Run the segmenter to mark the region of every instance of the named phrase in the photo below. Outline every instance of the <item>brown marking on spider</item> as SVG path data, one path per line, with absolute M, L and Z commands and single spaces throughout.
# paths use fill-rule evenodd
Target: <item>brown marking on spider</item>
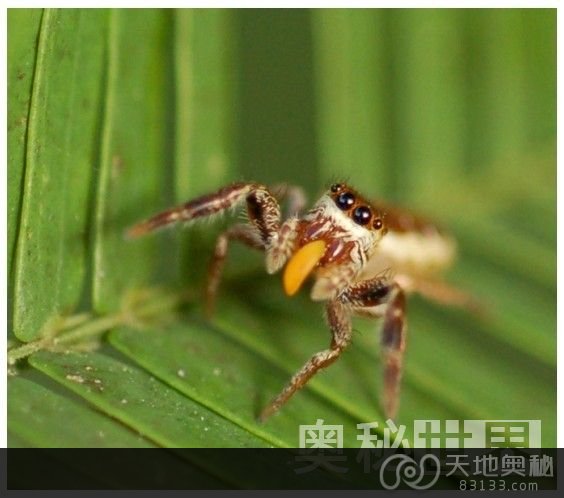
M 318 371 L 334 362 L 350 343 L 352 332 L 351 320 L 354 315 L 381 318 L 381 345 L 383 369 L 383 409 L 386 417 L 393 418 L 397 415 L 407 327 L 405 315 L 406 293 L 417 292 L 442 303 L 466 306 L 473 304 L 470 297 L 438 280 L 438 273 L 452 263 L 455 253 L 454 241 L 433 225 L 405 211 L 370 202 L 344 183 L 334 183 L 305 215 L 299 214 L 306 203 L 303 193 L 298 187 L 279 185 L 271 189 L 259 183 L 236 183 L 158 214 L 128 230 L 129 237 L 137 237 L 173 223 L 187 223 L 220 214 L 245 204 L 249 223 L 235 225 L 219 235 L 210 266 L 205 297 L 208 316 L 212 314 L 229 242 L 235 239 L 250 247 L 264 251 L 267 272 L 271 275 L 284 267 L 283 284 L 287 295 L 295 294 L 310 275 L 315 281 L 310 294 L 313 300 L 325 302 L 327 320 L 332 334 L 331 347 L 313 355 L 258 417 L 263 421 L 276 412 Z M 289 217 L 283 221 L 279 201 L 285 197 L 289 205 Z

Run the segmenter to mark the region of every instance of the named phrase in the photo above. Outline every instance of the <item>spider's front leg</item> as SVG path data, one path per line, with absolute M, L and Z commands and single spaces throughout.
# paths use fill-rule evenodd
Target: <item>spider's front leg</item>
M 218 237 L 208 276 L 208 282 L 206 288 L 206 307 L 208 314 L 212 312 L 222 269 L 230 240 L 237 240 L 251 247 L 265 251 L 267 271 L 273 273 L 282 267 L 291 252 L 295 236 L 295 226 L 298 218 L 291 218 L 281 225 L 281 215 L 279 203 L 267 187 L 256 183 L 237 183 L 225 187 L 214 193 L 200 197 L 160 213 L 130 228 L 126 234 L 131 238 L 138 237 L 167 226 L 178 223 L 188 224 L 199 219 L 216 216 L 246 203 L 249 225 L 234 225 Z M 300 190 L 286 185 L 282 194 L 300 199 Z
M 253 183 L 236 183 L 225 187 L 214 193 L 202 196 L 157 214 L 148 219 L 133 226 L 127 232 L 128 238 L 135 238 L 167 226 L 178 223 L 188 224 L 202 218 L 209 218 L 239 206 L 246 200 L 252 204 L 261 204 L 270 207 L 269 211 L 274 212 L 269 216 L 275 218 L 280 211 L 277 202 L 264 185 Z M 263 231 L 273 227 L 268 224 L 260 235 L 268 238 L 268 234 Z M 273 219 L 274 225 L 279 220 Z M 259 206 L 255 211 L 259 211 Z
M 288 384 L 277 397 L 273 399 L 269 405 L 260 413 L 259 420 L 263 422 L 269 417 L 276 412 L 292 397 L 295 392 L 304 386 L 315 373 L 336 361 L 342 352 L 350 342 L 352 331 L 350 316 L 350 312 L 347 306 L 337 300 L 333 300 L 328 303 L 326 309 L 326 313 L 332 334 L 332 341 L 329 349 L 324 350 L 313 355 L 299 371 L 293 376 Z
M 384 373 L 383 386 L 383 405 L 385 416 L 390 419 L 394 419 L 398 411 L 403 359 L 406 344 L 407 322 L 405 316 L 406 301 L 404 292 L 398 284 L 385 277 L 376 277 L 376 278 L 364 281 L 351 285 L 340 294 L 339 299 L 353 308 L 354 313 L 362 316 L 383 317 L 383 321 L 381 333 L 381 349 Z

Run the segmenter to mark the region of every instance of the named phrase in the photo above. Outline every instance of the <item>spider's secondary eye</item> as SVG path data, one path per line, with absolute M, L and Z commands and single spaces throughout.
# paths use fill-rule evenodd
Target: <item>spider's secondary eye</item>
M 380 230 L 382 228 L 383 224 L 382 220 L 378 218 L 374 220 L 373 226 L 376 230 Z
M 342 189 L 342 185 L 338 183 L 334 183 L 336 184 L 331 185 L 330 189 L 334 194 Z
M 371 212 L 369 208 L 365 206 L 358 206 L 354 211 L 352 217 L 355 222 L 360 225 L 366 225 L 370 220 L 371 216 Z
M 351 208 L 355 201 L 355 199 L 354 195 L 350 192 L 343 192 L 337 196 L 336 201 L 335 201 L 338 207 L 343 210 L 347 210 Z

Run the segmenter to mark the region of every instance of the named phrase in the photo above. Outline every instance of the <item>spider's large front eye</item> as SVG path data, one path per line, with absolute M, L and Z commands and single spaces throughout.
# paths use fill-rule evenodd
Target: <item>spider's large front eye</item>
M 352 215 L 353 219 L 357 224 L 361 225 L 365 225 L 370 222 L 371 216 L 371 211 L 368 207 L 364 206 L 359 206 L 354 210 Z
M 338 207 L 343 210 L 347 210 L 351 208 L 355 201 L 355 199 L 354 195 L 350 192 L 344 192 L 340 194 L 339 194 L 336 199 L 335 201 Z

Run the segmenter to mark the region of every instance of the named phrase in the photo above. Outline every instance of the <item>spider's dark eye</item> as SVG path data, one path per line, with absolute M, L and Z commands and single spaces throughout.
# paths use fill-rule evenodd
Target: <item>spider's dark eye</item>
M 335 193 L 340 191 L 342 189 L 342 185 L 338 183 L 334 183 L 330 188 L 331 192 Z
M 378 218 L 374 220 L 373 226 L 376 230 L 380 230 L 382 228 L 383 224 L 382 220 Z
M 338 207 L 343 210 L 347 210 L 351 208 L 355 201 L 355 199 L 354 195 L 350 192 L 344 192 L 340 194 L 339 194 L 336 199 L 335 201 Z
M 365 206 L 358 206 L 354 211 L 352 217 L 355 222 L 360 225 L 366 225 L 370 220 L 371 216 L 371 212 L 369 208 Z

